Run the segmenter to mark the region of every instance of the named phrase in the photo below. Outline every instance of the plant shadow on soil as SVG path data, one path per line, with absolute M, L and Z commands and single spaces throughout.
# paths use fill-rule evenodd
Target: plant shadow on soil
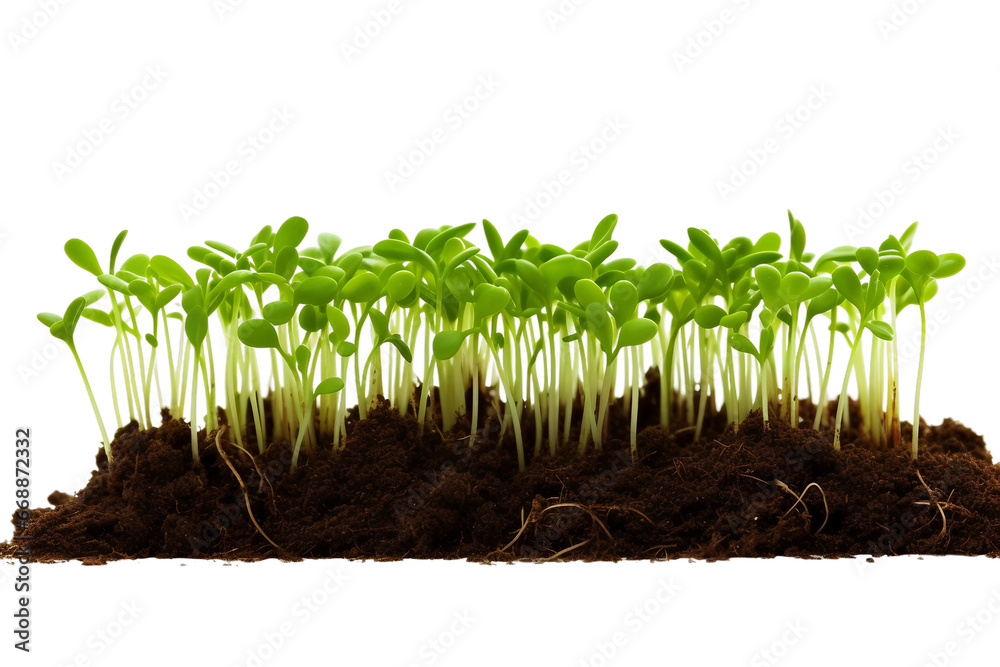
M 842 451 L 832 449 L 832 430 L 793 429 L 773 417 L 765 430 L 760 411 L 754 412 L 734 431 L 719 414 L 708 415 L 704 438 L 694 444 L 692 427 L 671 431 L 658 425 L 658 391 L 652 390 L 641 397 L 637 459 L 631 457 L 627 419 L 615 409 L 603 451 L 577 455 L 577 433 L 555 455 L 533 456 L 533 424 L 526 424 L 527 470 L 519 474 L 510 428 L 501 444 L 495 398 L 483 397 L 484 427 L 470 448 L 468 420 L 462 417 L 448 434 L 429 424 L 421 437 L 413 414 L 401 415 L 381 399 L 364 421 L 351 412 L 343 451 L 319 446 L 291 470 L 291 445 L 277 441 L 253 459 L 220 435 L 221 457 L 213 434 L 201 433 L 201 465 L 191 465 L 190 425 L 163 412 L 163 426 L 141 431 L 134 421 L 115 434 L 111 467 L 101 449 L 89 485 L 74 496 L 56 492 L 48 498 L 56 507 L 33 510 L 27 530 L 34 562 L 78 559 L 89 564 L 136 558 L 199 558 L 233 560 L 340 558 L 375 560 L 461 558 L 483 562 L 549 559 L 599 561 L 625 559 L 771 557 L 847 557 L 861 554 L 1000 555 L 1000 474 L 980 436 L 952 419 L 938 426 L 921 425 L 919 462 L 913 463 L 907 448 L 875 450 L 851 429 L 844 430 Z M 803 402 L 802 423 L 812 422 L 814 407 Z M 0 544 L 0 556 L 13 557 L 17 544 Z M 903 443 L 910 442 L 910 425 L 903 423 Z M 851 424 L 859 423 L 855 404 Z

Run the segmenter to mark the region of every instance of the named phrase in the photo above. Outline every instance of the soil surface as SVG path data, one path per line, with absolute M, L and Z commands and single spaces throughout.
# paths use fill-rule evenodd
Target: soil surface
M 201 466 L 191 465 L 189 424 L 164 413 L 162 427 L 142 431 L 133 423 L 116 432 L 111 467 L 101 450 L 90 483 L 73 497 L 56 491 L 48 499 L 55 507 L 34 510 L 27 529 L 34 561 L 78 559 L 91 563 L 140 558 L 210 558 L 232 560 L 327 558 L 462 558 L 478 561 L 561 559 L 603 560 L 676 558 L 721 559 L 737 557 L 838 557 L 858 555 L 949 554 L 1000 556 L 1000 474 L 980 436 L 951 419 L 938 426 L 921 425 L 919 462 L 915 465 L 906 449 L 875 450 L 848 428 L 841 452 L 833 451 L 831 430 L 793 429 L 772 418 L 766 430 L 759 411 L 734 430 L 711 414 L 703 440 L 694 444 L 692 427 L 671 432 L 659 426 L 655 399 L 642 398 L 637 459 L 631 458 L 627 422 L 616 410 L 604 451 L 577 456 L 575 439 L 555 456 L 529 456 L 527 471 L 519 474 L 509 428 L 501 446 L 497 414 L 484 403 L 487 424 L 470 448 L 467 421 L 460 421 L 449 434 L 429 426 L 421 438 L 415 419 L 381 402 L 364 421 L 349 419 L 346 449 L 336 453 L 320 447 L 291 471 L 289 443 L 274 443 L 253 459 L 221 437 L 222 457 L 214 433 L 202 439 Z M 0 555 L 10 556 L 16 547 L 0 543 Z M 531 425 L 525 432 L 526 448 L 533 449 Z M 803 418 L 811 422 L 812 406 L 803 405 Z M 903 424 L 903 442 L 909 443 L 911 426 Z

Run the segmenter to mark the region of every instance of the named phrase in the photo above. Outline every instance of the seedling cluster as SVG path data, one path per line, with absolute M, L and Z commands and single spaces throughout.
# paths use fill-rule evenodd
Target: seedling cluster
M 720 243 L 702 229 L 689 228 L 685 242 L 660 241 L 676 261 L 643 267 L 627 257 L 614 259 L 616 215 L 604 217 L 587 240 L 569 249 L 538 242 L 524 229 L 505 241 L 491 222 L 482 221 L 486 250 L 467 240 L 476 223 L 421 230 L 412 239 L 398 229 L 377 244 L 342 251 L 339 237 L 322 233 L 307 247 L 308 222 L 293 216 L 275 230 L 265 226 L 242 249 L 213 241 L 188 249 L 188 258 L 200 266 L 192 274 L 169 256 L 136 254 L 117 262 L 127 232 L 116 237 L 104 266 L 87 243 L 75 238 L 65 244 L 66 256 L 96 279 L 95 289 L 73 300 L 62 315 L 42 313 L 37 318 L 74 353 L 110 460 L 111 444 L 73 337 L 82 319 L 109 328 L 112 338 L 108 363 L 116 424 L 133 420 L 152 428 L 152 394 L 176 417 L 190 419 L 192 460 L 198 462 L 198 394 L 208 408 L 203 422 L 209 434 L 221 426 L 214 406 L 221 405 L 235 445 L 263 452 L 268 441 L 293 442 L 293 466 L 303 450 L 344 447 L 349 393 L 356 395 L 361 420 L 380 394 L 402 414 L 411 410 L 422 430 L 438 405 L 445 432 L 463 415 L 469 415 L 471 447 L 484 422 L 479 399 L 484 395 L 502 422 L 500 438 L 511 432 L 522 470 L 527 446 L 537 455 L 567 447 L 602 449 L 613 410 L 631 422 L 631 448 L 635 454 L 639 401 L 648 363 L 659 373 L 648 391 L 659 393 L 659 422 L 667 428 L 690 427 L 699 440 L 711 404 L 736 428 L 754 410 L 801 428 L 832 428 L 839 449 L 851 378 L 857 386 L 861 418 L 856 427 L 879 447 L 900 447 L 899 355 L 894 333 L 898 316 L 915 305 L 923 329 L 912 419 L 917 424 L 926 332 L 925 304 L 937 293 L 937 281 L 963 269 L 962 256 L 911 249 L 917 223 L 875 248 L 843 246 L 817 256 L 807 252 L 804 226 L 789 213 L 790 241 L 784 249 L 778 233 Z M 804 383 L 818 410 L 811 424 L 799 419 L 799 393 Z M 831 379 L 841 387 L 835 415 L 826 411 Z M 838 345 L 849 351 L 846 365 L 834 366 Z M 918 430 L 914 428 L 911 449 L 918 456 Z M 97 307 L 108 296 L 110 308 Z

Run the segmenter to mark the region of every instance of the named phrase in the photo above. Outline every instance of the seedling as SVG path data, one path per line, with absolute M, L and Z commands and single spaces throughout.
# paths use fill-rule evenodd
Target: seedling
M 628 419 L 631 454 L 637 456 L 643 381 L 648 359 L 660 378 L 645 391 L 657 393 L 659 423 L 667 429 L 692 428 L 694 440 L 701 440 L 710 408 L 720 409 L 735 430 L 753 410 L 762 410 L 765 425 L 778 418 L 795 427 L 819 429 L 828 421 L 825 405 L 838 340 L 850 346 L 832 429 L 839 448 L 851 378 L 857 382 L 862 419 L 856 428 L 878 446 L 899 446 L 899 365 L 895 334 L 897 319 L 910 304 L 918 306 L 923 331 L 914 401 L 914 424 L 918 424 L 926 335 L 925 303 L 936 293 L 936 281 L 956 274 L 965 264 L 960 255 L 910 250 L 916 226 L 874 248 L 839 247 L 816 258 L 805 250 L 806 228 L 789 212 L 790 241 L 785 249 L 779 234 L 717 242 L 705 229 L 689 228 L 686 243 L 660 242 L 678 261 L 643 267 L 629 258 L 615 258 L 617 216 L 605 216 L 586 240 L 570 248 L 541 243 L 524 230 L 504 241 L 495 227 L 484 220 L 485 252 L 468 240 L 476 224 L 421 230 L 411 239 L 399 229 L 373 245 L 341 251 L 340 237 L 323 233 L 308 247 L 309 223 L 297 216 L 257 232 L 242 249 L 213 240 L 189 249 L 193 273 L 167 255 L 133 255 L 115 269 L 126 232 L 115 238 L 105 272 L 88 244 L 75 238 L 66 244 L 66 255 L 95 278 L 97 289 L 73 301 L 62 316 L 42 313 L 38 318 L 73 350 L 110 460 L 113 451 L 73 338 L 81 317 L 112 330 L 110 374 L 114 411 L 120 427 L 124 395 L 129 418 L 151 428 L 154 399 L 191 425 L 191 460 L 197 464 L 206 441 L 198 435 L 201 422 L 209 436 L 224 427 L 214 406 L 219 405 L 234 444 L 264 452 L 269 442 L 286 441 L 292 445 L 292 468 L 317 448 L 341 449 L 347 434 L 348 392 L 356 396 L 361 420 L 380 395 L 425 429 L 437 399 L 442 433 L 454 432 L 460 416 L 469 415 L 468 444 L 473 448 L 484 423 L 483 404 L 496 407 L 501 442 L 509 431 L 522 471 L 529 456 L 555 455 L 576 431 L 579 454 L 605 447 L 612 418 Z M 811 425 L 798 417 L 801 385 L 818 406 Z M 913 427 L 912 455 L 917 457 L 919 428 Z M 111 300 L 107 312 L 94 306 L 106 294 Z M 169 397 L 161 389 L 161 370 L 169 382 Z M 828 334 L 825 360 L 818 340 Z M 867 371 L 863 346 L 870 341 Z

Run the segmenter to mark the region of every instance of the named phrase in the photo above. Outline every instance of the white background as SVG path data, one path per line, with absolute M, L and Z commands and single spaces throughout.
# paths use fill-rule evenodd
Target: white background
M 182 255 L 186 247 L 209 238 L 243 244 L 261 227 L 298 215 L 345 238 L 345 247 L 373 242 L 397 225 L 405 230 L 488 218 L 507 232 L 526 223 L 540 240 L 573 246 L 608 212 L 619 213 L 620 255 L 655 262 L 660 237 L 681 238 L 690 224 L 707 228 L 720 238 L 787 230 L 786 207 L 805 223 L 812 251 L 844 244 L 873 245 L 919 219 L 916 247 L 964 253 L 970 265 L 928 307 L 933 320 L 922 410 L 933 423 L 954 415 L 996 443 L 994 327 L 997 232 L 995 211 L 1000 5 L 983 0 L 954 3 L 889 0 L 808 3 L 785 0 L 695 2 L 422 2 L 193 1 L 161 3 L 6 0 L 0 19 L 0 134 L 0 270 L 5 318 L 2 428 L 11 450 L 0 498 L 11 499 L 14 428 L 34 429 L 33 485 L 37 504 L 53 489 L 76 491 L 88 478 L 98 438 L 70 353 L 57 348 L 33 316 L 39 310 L 60 310 L 85 288 L 85 277 L 60 252 L 66 238 L 80 236 L 105 253 L 118 230 L 130 229 L 125 251 Z M 82 665 L 255 664 L 251 651 L 267 665 L 770 664 L 761 652 L 773 648 L 779 664 L 928 664 L 983 665 L 1000 650 L 996 563 L 982 558 L 814 562 L 794 561 L 481 566 L 464 563 L 121 563 L 93 569 L 71 564 L 33 568 L 34 649 L 29 659 L 11 649 L 11 566 L 3 565 L 3 664 Z M 80 332 L 99 396 L 104 395 L 105 340 Z M 911 387 L 916 368 L 904 347 L 903 388 Z M 656 598 L 663 580 L 680 589 L 667 603 Z M 347 580 L 334 594 L 323 589 L 331 573 Z M 295 604 L 305 596 L 321 601 L 308 616 Z M 899 332 L 910 341 L 916 330 L 911 313 Z M 285 633 L 279 649 L 269 651 L 266 637 Z M 451 646 L 442 654 L 428 647 L 432 639 Z M 466 632 L 454 615 L 474 618 Z M 604 658 L 618 631 L 621 646 Z M 139 606 L 135 622 L 122 605 Z M 232 161 L 239 173 L 218 176 Z M 98 631 L 118 636 L 107 645 Z

